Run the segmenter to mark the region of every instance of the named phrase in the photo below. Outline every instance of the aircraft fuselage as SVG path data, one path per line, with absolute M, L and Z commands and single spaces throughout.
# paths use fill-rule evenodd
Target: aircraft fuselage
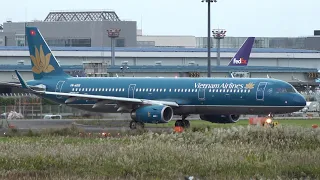
M 42 84 L 46 86 L 46 91 L 72 93 L 133 98 L 151 100 L 175 101 L 180 106 L 174 108 L 174 114 L 178 115 L 189 114 L 270 114 L 268 113 L 279 114 L 293 112 L 300 110 L 305 106 L 305 100 L 290 84 L 280 80 L 265 78 L 142 78 L 137 77 L 133 78 L 97 78 L 75 77 L 63 79 L 58 79 L 54 77 L 38 80 L 28 81 L 28 85 L 37 85 Z M 117 113 L 117 109 L 116 102 L 108 102 L 94 108 L 92 107 L 97 101 L 83 100 L 75 100 L 67 104 L 70 106 L 89 111 L 107 113 Z M 64 104 L 68 98 L 66 97 L 51 95 L 45 95 L 45 98 Z

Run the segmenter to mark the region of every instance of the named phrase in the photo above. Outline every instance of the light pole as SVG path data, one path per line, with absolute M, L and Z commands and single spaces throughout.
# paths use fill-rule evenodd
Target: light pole
M 217 39 L 217 66 L 220 66 L 220 40 L 223 39 L 224 39 L 226 32 L 226 30 L 214 29 L 212 32 L 215 39 Z
M 111 65 L 114 66 L 115 64 L 115 38 L 118 38 L 120 33 L 121 29 L 117 29 L 113 28 L 108 30 L 107 29 L 108 35 L 108 37 L 111 38 Z
M 217 0 L 201 0 L 201 2 L 206 2 L 208 5 L 208 12 L 207 16 L 208 20 L 207 34 L 208 32 L 207 39 L 207 45 L 208 51 L 207 49 L 208 57 L 208 61 L 207 59 L 208 63 L 207 62 L 208 69 L 208 77 L 211 77 L 211 53 L 210 55 L 211 51 L 211 35 L 210 18 L 211 15 L 210 10 L 210 3 L 213 2 L 217 2 Z

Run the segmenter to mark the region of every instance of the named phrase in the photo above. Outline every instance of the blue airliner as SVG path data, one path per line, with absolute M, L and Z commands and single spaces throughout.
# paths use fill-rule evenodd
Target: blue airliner
M 25 82 L 17 70 L 16 73 L 19 78 L 22 88 L 36 95 L 53 101 L 62 104 L 88 111 L 108 113 L 130 113 L 132 120 L 129 127 L 133 129 L 138 126 L 143 127 L 145 123 L 167 123 L 172 120 L 173 115 L 180 115 L 182 119 L 176 121 L 175 126 L 189 127 L 190 123 L 186 118 L 192 114 L 199 114 L 201 119 L 215 123 L 234 123 L 238 121 L 241 114 L 259 114 L 263 115 L 295 112 L 305 107 L 306 103 L 305 99 L 293 86 L 286 82 L 280 80 L 268 78 L 175 78 L 117 77 L 72 77 L 64 72 L 39 31 L 36 27 L 26 27 L 26 34 L 28 42 L 34 80 Z M 43 88 L 35 88 L 39 86 Z

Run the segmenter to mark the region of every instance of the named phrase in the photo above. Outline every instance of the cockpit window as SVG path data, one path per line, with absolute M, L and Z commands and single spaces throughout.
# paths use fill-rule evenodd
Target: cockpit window
M 296 93 L 296 89 L 295 91 L 294 87 L 284 87 L 280 88 L 276 88 L 276 92 L 279 93 Z

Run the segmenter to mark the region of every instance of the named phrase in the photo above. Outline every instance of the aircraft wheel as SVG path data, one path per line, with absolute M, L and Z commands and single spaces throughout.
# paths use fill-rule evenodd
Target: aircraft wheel
M 186 120 L 183 120 L 183 124 L 184 126 L 182 127 L 186 128 L 190 128 L 190 121 Z
M 182 120 L 177 120 L 175 123 L 176 128 L 178 126 L 183 127 L 184 124 Z
M 131 121 L 130 124 L 130 129 L 136 129 L 137 127 L 137 122 L 135 121 Z
M 175 124 L 175 126 L 179 126 L 185 128 L 189 128 L 190 126 L 190 122 L 187 120 L 177 120 Z

